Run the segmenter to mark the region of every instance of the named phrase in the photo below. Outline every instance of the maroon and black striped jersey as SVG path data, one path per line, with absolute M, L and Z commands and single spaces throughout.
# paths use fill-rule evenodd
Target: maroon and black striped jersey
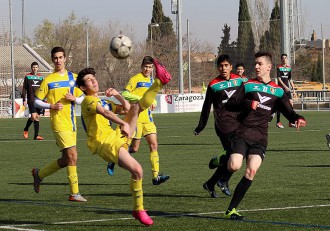
M 277 67 L 277 78 L 282 80 L 282 82 L 286 85 L 284 86 L 290 87 L 289 82 L 290 79 L 291 81 L 291 67 L 289 66 L 283 66 L 282 64 Z M 281 84 L 279 81 L 279 85 L 283 88 L 284 88 Z

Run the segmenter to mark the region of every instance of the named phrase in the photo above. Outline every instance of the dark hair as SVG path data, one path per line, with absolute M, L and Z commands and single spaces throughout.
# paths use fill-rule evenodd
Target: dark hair
M 272 63 L 272 55 L 268 52 L 258 52 L 255 54 L 255 58 L 263 57 L 267 57 L 266 58 L 270 63 Z
M 242 67 L 245 69 L 245 67 L 244 63 L 237 63 L 235 67 L 235 68 Z
M 142 66 L 146 64 L 154 64 L 154 61 L 152 57 L 150 56 L 145 56 L 142 61 L 141 66 Z
M 226 61 L 231 65 L 232 65 L 232 62 L 229 56 L 230 55 L 224 54 L 221 55 L 217 58 L 216 65 L 218 67 L 220 63 Z
M 288 57 L 287 56 L 286 52 L 285 54 L 284 52 L 281 56 L 281 58 L 284 56 Z
M 40 65 L 36 62 L 32 62 L 34 63 L 31 63 L 31 68 L 34 66 L 38 66 Z
M 66 54 L 64 48 L 60 47 L 54 47 L 51 51 L 51 57 L 52 59 L 54 54 L 59 52 L 63 52 L 64 57 L 66 57 Z
M 77 77 L 76 82 L 77 87 L 84 86 L 85 86 L 85 83 L 83 79 L 86 75 L 90 74 L 94 76 L 96 72 L 95 72 L 94 68 L 85 68 L 83 69 L 79 72 Z

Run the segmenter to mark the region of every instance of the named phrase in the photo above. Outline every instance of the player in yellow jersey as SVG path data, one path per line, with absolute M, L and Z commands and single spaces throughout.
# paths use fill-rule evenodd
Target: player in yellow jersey
M 56 142 L 62 153 L 62 156 L 58 159 L 39 169 L 35 168 L 31 171 L 34 179 L 34 188 L 35 192 L 39 193 L 41 180 L 46 177 L 56 172 L 62 168 L 67 168 L 67 172 L 70 188 L 70 192 L 69 201 L 82 202 L 88 201 L 79 193 L 77 169 L 76 129 L 75 103 L 81 104 L 83 97 L 83 93 L 78 87 L 77 89 L 75 81 L 77 75 L 67 71 L 65 67 L 66 59 L 65 50 L 61 47 L 54 47 L 51 51 L 51 57 L 55 67 L 54 73 L 53 73 L 46 77 L 35 94 L 35 106 L 39 108 L 50 109 L 50 114 L 51 126 Z M 42 101 L 47 97 L 47 103 Z
M 144 136 L 149 146 L 150 152 L 150 158 L 152 170 L 153 177 L 152 181 L 153 185 L 158 185 L 165 182 L 169 179 L 169 175 L 164 175 L 159 172 L 160 171 L 158 150 L 157 131 L 152 115 L 152 111 L 156 106 L 157 102 L 154 100 L 153 104 L 149 107 L 140 113 L 137 123 L 137 130 L 130 147 L 130 153 L 134 153 L 138 151 L 141 141 L 141 137 Z M 145 56 L 142 61 L 141 68 L 141 72 L 134 76 L 130 79 L 122 94 L 123 97 L 131 102 L 135 102 L 142 98 L 144 94 L 152 85 L 154 80 L 151 75 L 154 67 L 153 58 L 149 56 Z M 107 168 L 109 174 L 113 176 L 114 164 L 110 162 Z
M 136 125 L 138 118 L 138 114 L 149 107 L 154 100 L 158 92 L 171 78 L 167 71 L 156 60 L 155 63 L 158 67 L 157 78 L 138 102 L 132 103 L 128 112 L 125 116 L 123 120 L 115 115 L 112 111 L 105 109 L 101 100 L 98 96 L 99 85 L 95 76 L 95 72 L 93 68 L 86 68 L 79 72 L 77 79 L 77 84 L 86 96 L 82 103 L 82 116 L 84 127 L 87 133 L 88 138 L 87 145 L 91 152 L 98 155 L 106 161 L 114 163 L 127 170 L 131 173 L 130 184 L 130 189 L 133 199 L 133 217 L 138 220 L 143 224 L 149 226 L 153 224 L 153 220 L 148 215 L 144 209 L 143 202 L 143 194 L 142 185 L 143 171 L 141 166 L 136 159 L 131 156 L 128 151 L 128 147 L 132 136 L 135 131 Z M 124 104 L 129 103 L 121 97 L 115 89 L 108 89 L 107 96 L 113 95 L 127 108 Z M 118 126 L 118 129 L 114 130 L 109 126 L 109 121 L 115 122 Z

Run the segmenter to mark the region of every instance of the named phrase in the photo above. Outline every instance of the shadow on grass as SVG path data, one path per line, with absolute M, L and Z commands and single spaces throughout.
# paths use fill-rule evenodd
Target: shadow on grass
M 286 167 L 295 167 L 310 168 L 330 168 L 330 165 L 283 165 Z
M 61 186 L 65 185 L 64 186 L 68 185 L 68 183 L 55 183 L 50 182 L 46 183 L 42 183 L 41 185 L 45 186 L 49 185 L 50 186 Z M 80 183 L 79 181 L 79 185 L 92 186 L 102 185 L 104 186 L 111 185 L 115 185 L 113 184 L 104 184 L 96 183 L 98 184 L 94 183 Z M 22 183 L 16 182 L 18 183 L 11 182 L 13 183 L 9 183 L 7 184 L 18 185 L 24 186 L 27 185 L 32 185 L 32 182 L 26 183 Z M 127 185 L 125 184 L 115 184 L 118 185 Z

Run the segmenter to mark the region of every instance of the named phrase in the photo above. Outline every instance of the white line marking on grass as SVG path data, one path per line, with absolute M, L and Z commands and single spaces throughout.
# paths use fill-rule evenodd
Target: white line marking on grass
M 27 231 L 41 231 L 43 230 L 34 229 L 24 228 L 20 228 L 13 226 L 0 226 L 0 229 L 16 230 Z
M 22 227 L 44 225 L 50 225 L 73 224 L 87 223 L 100 222 L 112 221 L 127 220 L 133 220 L 133 217 L 123 217 L 121 218 L 102 219 L 92 220 L 71 221 L 61 222 L 56 222 L 40 224 L 20 224 L 14 225 L 0 226 L 0 229 L 24 230 L 29 231 L 41 231 L 36 229 L 29 229 L 17 228 Z M 296 209 L 313 208 L 326 207 L 330 207 L 330 204 L 324 204 L 322 205 L 317 205 L 295 206 L 284 207 L 272 208 L 250 209 L 243 210 L 239 210 L 239 212 L 255 212 L 264 211 L 287 210 Z M 204 215 L 217 214 L 224 214 L 226 211 L 216 211 L 218 212 L 195 213 L 173 213 L 161 215 L 151 216 L 152 217 L 184 217 Z M 304 227 L 304 226 L 308 227 L 313 226 L 318 227 L 322 227 L 326 229 L 330 229 L 330 227 L 321 225 L 301 224 L 291 223 L 271 221 L 262 221 L 245 220 L 248 222 L 257 222 L 264 223 L 262 222 L 281 225 L 294 226 Z M 97 209 L 102 209 L 101 207 Z

